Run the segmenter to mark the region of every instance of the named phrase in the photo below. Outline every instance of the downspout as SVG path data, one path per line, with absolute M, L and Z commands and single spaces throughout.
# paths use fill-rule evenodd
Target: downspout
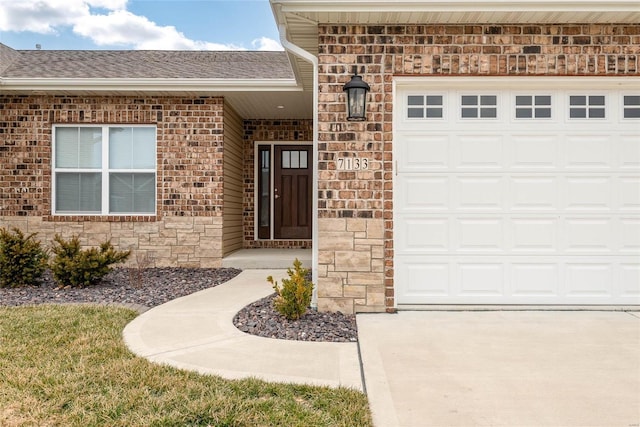
M 281 23 L 278 27 L 280 42 L 283 47 L 289 52 L 312 64 L 313 68 L 313 107 L 312 126 L 313 152 L 312 154 L 315 171 L 312 178 L 312 273 L 312 280 L 314 284 L 311 306 L 317 310 L 317 301 L 318 255 L 319 251 L 318 244 L 318 238 L 319 234 L 318 229 L 318 168 L 319 159 L 318 146 L 318 88 L 319 84 L 318 71 L 318 58 L 314 55 L 289 41 L 286 37 L 286 27 Z

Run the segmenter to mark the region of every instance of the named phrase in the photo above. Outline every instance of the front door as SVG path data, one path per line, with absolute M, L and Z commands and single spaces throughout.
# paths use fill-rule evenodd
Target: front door
M 273 234 L 275 239 L 311 239 L 312 214 L 311 210 L 312 204 L 312 146 L 275 145 L 274 150 L 274 175 L 273 198 L 274 207 Z

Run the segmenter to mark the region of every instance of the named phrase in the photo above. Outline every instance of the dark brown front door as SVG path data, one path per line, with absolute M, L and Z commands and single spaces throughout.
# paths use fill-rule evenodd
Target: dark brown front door
M 312 173 L 312 150 L 310 146 L 275 146 L 274 161 L 274 239 L 311 239 Z

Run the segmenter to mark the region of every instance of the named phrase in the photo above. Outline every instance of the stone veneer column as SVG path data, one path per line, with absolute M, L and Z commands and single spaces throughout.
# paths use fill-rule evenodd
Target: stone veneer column
M 339 311 L 345 313 L 368 311 L 385 311 L 384 270 L 384 234 L 382 219 L 334 218 L 319 220 L 319 235 L 318 310 L 323 311 Z

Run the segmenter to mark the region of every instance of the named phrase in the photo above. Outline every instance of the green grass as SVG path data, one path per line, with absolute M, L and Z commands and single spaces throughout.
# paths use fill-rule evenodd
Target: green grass
M 206 376 L 154 364 L 132 354 L 122 342 L 123 327 L 137 315 L 131 310 L 109 307 L 45 305 L 41 306 L 12 308 L 0 307 L 0 426 L 9 426 L 300 426 L 369 426 L 371 421 L 367 400 L 363 394 L 353 390 L 269 383 L 254 379 L 231 381 L 214 376 Z

